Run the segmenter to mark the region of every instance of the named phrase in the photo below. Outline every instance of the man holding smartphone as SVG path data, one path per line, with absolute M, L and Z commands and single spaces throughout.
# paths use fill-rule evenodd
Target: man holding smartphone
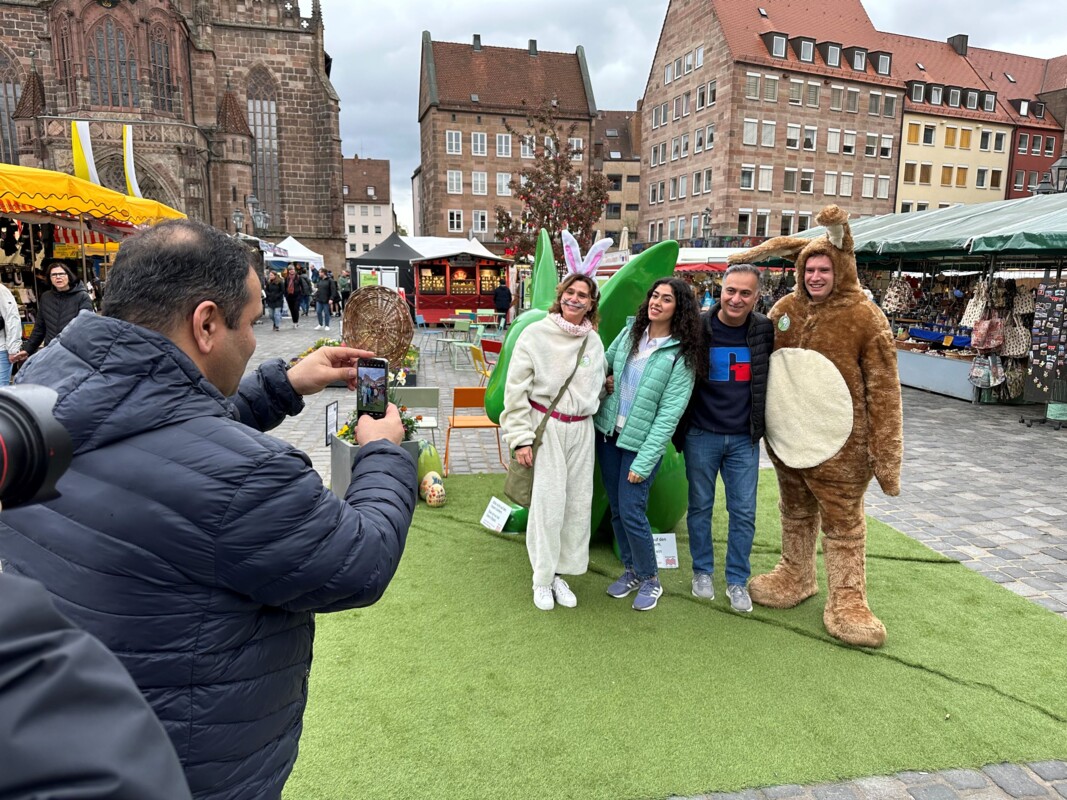
M 60 611 L 118 655 L 170 735 L 196 800 L 278 799 L 296 758 L 308 688 L 315 614 L 367 606 L 379 600 L 397 569 L 416 502 L 415 462 L 398 446 L 404 435 L 398 411 L 390 404 L 383 418 L 362 417 L 355 432 L 360 447 L 344 501 L 326 489 L 306 454 L 264 433 L 303 408 L 302 398 L 339 379 L 356 389 L 358 360 L 374 354 L 349 348 L 321 348 L 291 368 L 275 358 L 242 378 L 256 345 L 253 326 L 261 312 L 259 283 L 243 245 L 216 229 L 191 220 L 175 220 L 137 234 L 122 245 L 110 274 L 103 314 L 78 316 L 62 337 L 26 365 L 18 382 L 47 384 L 59 393 L 54 415 L 70 432 L 75 451 L 71 468 L 58 483 L 59 499 L 4 512 L 0 521 L 0 558 L 4 571 L 34 577 L 50 590 Z

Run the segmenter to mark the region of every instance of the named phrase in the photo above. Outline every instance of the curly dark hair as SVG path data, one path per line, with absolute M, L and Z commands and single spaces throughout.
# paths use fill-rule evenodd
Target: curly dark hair
M 648 308 L 653 292 L 661 285 L 669 285 L 673 292 L 676 304 L 670 327 L 671 336 L 680 342 L 682 355 L 688 367 L 698 376 L 703 376 L 705 372 L 706 351 L 703 345 L 703 336 L 700 318 L 700 309 L 692 288 L 681 279 L 669 277 L 659 279 L 650 287 L 645 300 L 637 312 L 631 330 L 631 342 L 630 355 L 636 354 L 641 339 L 649 324 Z

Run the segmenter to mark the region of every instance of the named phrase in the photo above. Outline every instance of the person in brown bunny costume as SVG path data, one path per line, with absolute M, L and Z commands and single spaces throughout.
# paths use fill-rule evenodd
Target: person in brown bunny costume
M 879 647 L 885 642 L 886 628 L 870 610 L 866 599 L 864 494 L 873 475 L 886 495 L 899 495 L 902 457 L 902 405 L 895 346 L 887 319 L 863 294 L 857 275 L 853 240 L 845 211 L 832 204 L 821 211 L 816 220 L 828 233 L 813 240 L 779 236 L 729 259 L 731 263 L 752 263 L 780 257 L 796 262 L 796 289 L 773 306 L 769 315 L 775 326 L 775 343 L 770 365 L 766 415 L 766 445 L 779 479 L 783 555 L 772 572 L 755 577 L 748 586 L 752 600 L 762 606 L 790 608 L 817 593 L 815 546 L 821 526 L 829 595 L 822 615 L 827 633 L 854 646 Z

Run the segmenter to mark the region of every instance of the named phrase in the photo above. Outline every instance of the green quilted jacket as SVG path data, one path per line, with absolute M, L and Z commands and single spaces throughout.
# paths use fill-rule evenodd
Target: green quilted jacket
M 637 453 L 631 470 L 646 478 L 661 458 L 689 401 L 694 386 L 695 376 L 682 357 L 680 343 L 672 338 L 668 343 L 658 348 L 650 355 L 641 378 L 633 405 L 617 441 L 617 447 Z M 609 347 L 605 355 L 610 373 L 620 378 L 624 371 L 630 348 L 631 319 Z M 596 431 L 610 436 L 614 431 L 620 402 L 619 386 L 616 391 L 604 398 L 594 420 Z

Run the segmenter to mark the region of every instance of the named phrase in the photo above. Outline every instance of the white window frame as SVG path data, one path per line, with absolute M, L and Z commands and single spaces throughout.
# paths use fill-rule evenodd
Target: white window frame
M 802 149 L 809 151 L 815 151 L 817 148 L 818 130 L 818 126 L 804 126 Z
M 761 125 L 760 145 L 763 147 L 774 147 L 776 136 L 776 121 L 762 120 Z
M 810 168 L 805 168 L 800 170 L 799 192 L 802 194 L 814 194 L 814 188 L 815 170 Z M 808 187 L 805 191 L 805 187 L 806 182 Z
M 447 212 L 447 217 L 448 231 L 452 233 L 466 233 L 463 224 L 463 213 L 462 209 L 449 209 Z
M 814 63 L 814 42 L 807 40 L 800 41 L 799 58 L 801 62 L 810 63 Z
M 789 93 L 788 104 L 799 106 L 803 104 L 804 96 L 804 80 L 790 79 L 789 86 Z
M 742 191 L 753 191 L 755 186 L 756 176 L 756 164 L 741 164 L 739 186 Z M 745 179 L 747 175 L 749 186 L 745 185 Z
M 793 167 L 784 168 L 783 193 L 795 193 L 798 191 L 799 179 L 798 169 Z
M 760 165 L 758 169 L 757 188 L 758 191 L 771 192 L 773 185 L 773 180 L 774 166 Z
M 886 93 L 883 97 L 883 116 L 892 118 L 895 117 L 895 112 L 897 101 L 897 95 L 894 93 Z
M 704 58 L 705 46 L 701 45 L 696 48 L 695 53 L 695 68 L 701 68 L 704 62 Z
M 690 135 L 687 133 L 681 135 L 681 158 L 685 158 L 689 156 L 690 139 Z
M 856 50 L 853 54 L 852 67 L 854 71 L 861 72 L 866 72 L 867 56 L 867 52 L 864 50 Z
M 520 141 L 520 158 L 527 159 L 531 159 L 535 157 L 536 139 L 535 135 L 522 135 Z
M 842 172 L 839 177 L 838 194 L 839 197 L 852 197 L 853 193 L 854 177 L 853 173 L 849 172 Z
M 976 181 L 975 188 L 983 189 L 988 188 L 988 178 L 989 168 L 985 167 L 978 167 L 976 170 Z
M 827 134 L 827 139 L 826 152 L 829 153 L 836 154 L 840 153 L 841 141 L 841 129 L 835 128 L 829 128 Z
M 487 156 L 487 134 L 484 132 L 471 132 L 471 156 Z
M 496 190 L 497 196 L 511 196 L 512 194 L 510 183 L 512 176 L 510 172 L 498 172 L 496 175 Z
M 876 197 L 879 199 L 889 199 L 890 183 L 890 176 L 878 175 L 876 181 Z
M 930 97 L 929 101 L 931 105 L 942 106 L 943 96 L 943 86 L 930 86 Z
M 796 150 L 800 149 L 802 129 L 800 124 L 792 123 L 788 123 L 785 144 L 786 148 Z
M 499 132 L 496 136 L 496 153 L 497 157 L 511 158 L 512 154 L 512 137 L 510 133 L 499 134 Z
M 758 128 L 759 120 L 752 118 L 743 118 L 743 131 L 742 144 L 748 146 L 757 146 L 759 139 Z
M 827 46 L 826 62 L 829 67 L 840 67 L 841 51 L 841 46 L 831 44 Z
M 881 75 L 889 75 L 891 67 L 891 60 L 889 55 L 885 54 L 879 54 L 878 59 L 878 63 L 876 67 L 876 72 Z
M 745 78 L 744 97 L 751 100 L 760 100 L 760 88 L 761 74 L 757 72 L 746 72 Z
M 458 130 L 446 130 L 446 155 L 462 155 L 462 132 Z
M 881 137 L 879 153 L 879 158 L 892 158 L 894 136 L 890 134 L 883 134 Z
M 824 196 L 836 196 L 837 190 L 838 173 L 835 171 L 826 171 L 824 175 Z
M 779 81 L 779 77 L 774 75 L 764 75 L 763 98 L 764 102 L 772 102 L 776 103 L 778 99 Z
M 776 34 L 772 36 L 772 42 L 771 53 L 772 57 L 784 59 L 786 56 L 786 48 L 787 40 L 784 35 Z
M 488 194 L 487 189 L 487 171 L 472 171 L 471 176 L 472 195 L 480 196 L 484 196 Z
M 461 170 L 447 170 L 446 189 L 446 194 L 457 195 L 461 195 L 463 187 L 463 174 Z
M 472 231 L 476 233 L 487 233 L 488 229 L 488 212 L 485 210 L 474 210 L 472 213 Z
M 584 141 L 582 137 L 568 137 L 568 143 L 572 151 L 571 157 L 571 161 L 583 161 L 584 155 Z M 574 150 L 579 150 L 583 151 L 579 153 L 575 153 Z

